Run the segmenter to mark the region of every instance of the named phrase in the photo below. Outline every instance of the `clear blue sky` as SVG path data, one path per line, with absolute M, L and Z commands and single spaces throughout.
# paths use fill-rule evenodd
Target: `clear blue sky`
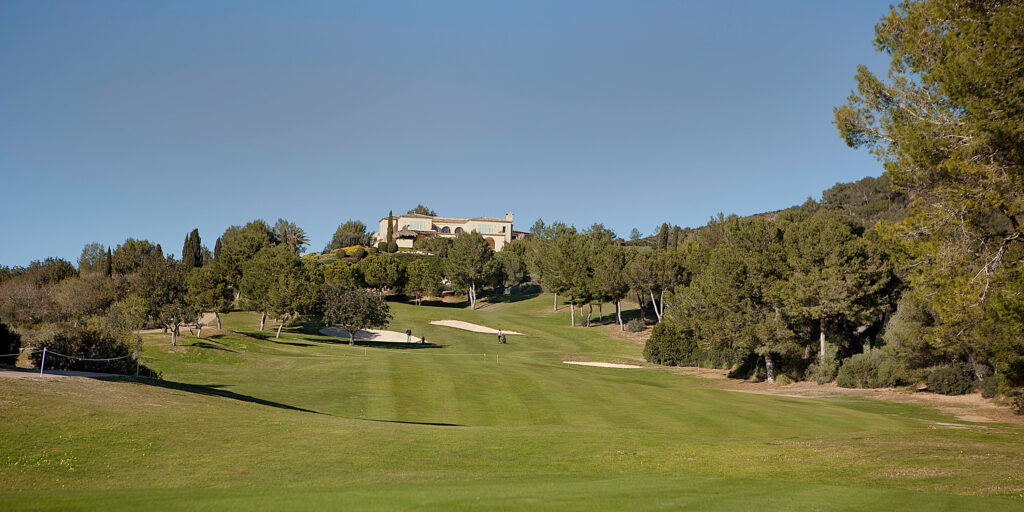
M 795 205 L 836 183 L 882 173 L 879 164 L 865 152 L 846 148 L 831 123 L 832 109 L 849 95 L 857 63 L 884 72 L 885 59 L 872 49 L 873 29 L 890 1 L 526 2 L 43 2 L 0 2 L 0 264 L 21 265 L 53 255 L 76 261 L 83 245 L 94 240 L 111 246 L 130 236 L 160 242 L 168 253 L 180 254 L 185 234 L 196 226 L 209 248 L 226 227 L 256 218 L 293 220 L 309 233 L 314 251 L 322 248 L 341 221 L 360 218 L 372 228 L 391 209 L 401 213 L 421 202 L 447 216 L 500 216 L 514 210 L 518 229 L 527 229 L 539 217 L 586 226 L 599 221 L 625 236 L 635 226 L 646 234 L 665 221 L 687 226 L 703 225 L 716 212 L 748 214 Z

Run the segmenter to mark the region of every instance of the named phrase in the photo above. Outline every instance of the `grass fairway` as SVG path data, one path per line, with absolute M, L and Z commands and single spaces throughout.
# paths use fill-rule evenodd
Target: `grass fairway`
M 307 510 L 495 510 L 643 510 L 689 508 L 704 510 L 865 510 L 1024 510 L 1024 430 L 1017 426 L 963 423 L 920 406 L 847 398 L 810 399 L 731 392 L 658 368 L 624 370 L 563 365 L 564 358 L 636 363 L 642 348 L 601 328 L 570 328 L 567 311 L 551 314 L 550 295 L 529 300 L 491 305 L 484 311 L 394 304 L 391 329 L 425 335 L 430 345 L 349 345 L 323 336 L 286 331 L 279 341 L 256 332 L 257 316 L 240 312 L 225 316 L 226 333 L 201 340 L 183 335 L 185 347 L 171 348 L 167 336 L 149 335 L 145 354 L 166 380 L 0 379 L 0 509 Z M 438 319 L 454 319 L 523 332 L 500 346 L 493 336 L 428 324 Z

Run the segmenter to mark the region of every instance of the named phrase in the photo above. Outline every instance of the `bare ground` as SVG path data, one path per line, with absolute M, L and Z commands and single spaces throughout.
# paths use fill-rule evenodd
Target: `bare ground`
M 695 376 L 707 380 L 708 386 L 731 391 L 801 398 L 825 398 L 841 396 L 847 396 L 931 406 L 962 421 L 985 423 L 1008 423 L 1024 425 L 1024 416 L 1014 414 L 1010 408 L 981 397 L 980 393 L 952 396 L 926 392 L 916 392 L 893 388 L 869 389 L 853 389 L 839 387 L 833 383 L 821 384 L 806 381 L 783 385 L 727 378 L 728 371 L 715 369 L 699 369 L 691 367 L 678 367 L 671 370 L 676 373 Z

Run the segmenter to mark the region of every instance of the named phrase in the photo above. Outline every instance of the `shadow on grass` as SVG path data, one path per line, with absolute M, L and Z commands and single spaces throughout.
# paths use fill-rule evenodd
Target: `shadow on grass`
M 212 344 L 205 341 L 198 341 L 186 346 L 188 346 L 208 349 L 212 349 L 236 353 L 238 352 L 229 348 Z
M 444 301 L 439 299 L 422 299 L 420 306 L 440 307 L 462 309 L 469 307 L 470 303 L 466 300 L 455 302 Z M 415 302 L 409 301 L 408 303 L 415 305 Z
M 379 419 L 361 418 L 355 418 L 364 421 L 381 422 L 403 424 L 420 425 L 433 426 L 442 426 L 461 427 L 465 425 L 458 424 L 438 422 L 422 422 L 414 421 L 392 420 Z
M 538 297 L 541 293 L 501 294 L 488 295 L 484 300 L 488 303 L 494 304 L 505 303 L 513 303 L 532 299 Z
M 326 414 L 317 411 L 311 410 L 245 395 L 222 389 L 225 385 L 216 384 L 198 385 L 146 378 L 129 378 L 128 380 L 139 383 L 167 389 L 177 390 L 209 396 L 215 396 L 272 407 L 276 408 L 303 412 L 317 414 Z
M 356 340 L 352 346 L 370 348 L 379 348 L 405 350 L 416 349 L 443 348 L 446 346 L 428 342 L 424 343 L 385 342 L 381 341 L 361 340 Z M 318 343 L 338 345 L 349 345 L 349 341 L 345 339 L 335 338 L 325 338 L 320 339 L 310 338 L 302 338 L 305 340 Z
M 243 336 L 261 341 L 267 341 L 281 345 L 287 345 L 301 347 L 309 347 L 314 345 L 306 343 L 299 343 L 284 341 L 281 340 L 270 333 L 258 332 L 234 331 L 236 333 Z

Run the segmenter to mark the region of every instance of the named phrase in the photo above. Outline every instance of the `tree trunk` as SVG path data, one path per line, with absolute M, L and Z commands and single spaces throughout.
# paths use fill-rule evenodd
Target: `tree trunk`
M 553 310 L 554 312 L 558 312 L 557 311 L 558 294 L 554 292 L 554 297 Z
M 588 307 L 588 313 L 586 319 L 586 326 L 589 327 L 591 326 L 591 320 L 593 308 L 593 304 L 589 304 Z
M 657 317 L 657 322 L 660 323 L 662 318 L 661 316 L 661 312 L 659 310 L 657 302 L 653 293 L 651 290 L 650 295 L 650 296 L 652 300 L 652 306 Z
M 349 339 L 350 337 L 349 344 L 350 346 L 354 346 L 354 337 L 355 331 L 350 328 L 345 328 L 348 330 L 349 334 Z
M 172 346 L 176 346 L 176 342 L 179 334 L 178 322 L 175 322 L 172 329 L 171 330 L 172 342 Z
M 823 316 L 820 320 L 819 349 L 819 359 L 820 363 L 824 364 L 826 359 L 826 321 Z
M 280 335 L 284 324 L 287 318 L 287 316 L 286 316 L 280 320 L 278 328 L 276 334 L 275 338 L 280 338 Z
M 219 330 L 222 329 L 221 318 L 219 314 L 219 312 L 215 312 L 215 314 L 217 322 L 217 326 Z
M 766 366 L 766 375 L 768 383 L 775 383 L 775 378 L 774 365 L 771 354 L 770 352 L 766 352 L 764 357 Z
M 638 302 L 641 315 L 641 320 L 646 324 L 646 316 L 644 308 L 643 295 L 639 292 L 635 292 L 637 297 L 637 302 Z
M 659 303 L 660 302 L 659 310 L 660 308 L 659 320 L 659 322 L 664 315 L 664 297 L 665 291 L 664 289 L 661 291 Z
M 469 291 L 469 298 L 471 305 L 471 310 L 475 310 L 476 301 L 475 284 L 476 283 L 471 283 L 471 285 Z
M 571 299 L 570 301 L 571 320 L 571 324 L 574 328 L 575 326 L 575 307 L 574 303 Z
M 616 315 L 618 323 L 620 327 L 620 331 L 624 331 L 624 326 L 621 315 L 621 307 L 620 300 L 615 300 L 616 311 Z
M 602 302 L 600 303 L 599 304 L 599 323 L 603 322 L 603 302 Z
M 198 332 L 197 337 L 201 339 L 202 327 L 203 327 L 201 323 L 197 323 L 197 328 Z
M 261 333 L 264 330 L 266 317 L 266 312 L 262 312 L 261 315 L 260 323 L 260 327 L 259 329 Z

